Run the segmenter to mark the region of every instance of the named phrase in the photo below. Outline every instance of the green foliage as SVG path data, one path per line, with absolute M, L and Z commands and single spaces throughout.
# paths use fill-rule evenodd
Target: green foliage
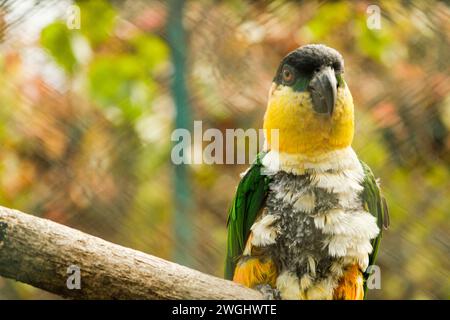
M 336 34 L 343 32 L 349 32 L 349 27 L 354 31 L 353 37 L 355 38 L 356 49 L 360 51 L 363 55 L 377 62 L 383 62 L 387 59 L 384 55 L 392 49 L 392 45 L 395 40 L 393 36 L 394 31 L 388 21 L 382 20 L 382 29 L 371 29 L 367 27 L 367 16 L 365 12 L 358 11 L 358 4 L 349 2 L 338 1 L 336 2 L 331 2 L 319 7 L 313 18 L 302 28 L 303 34 L 310 38 L 310 42 L 324 42 L 338 47 L 341 45 L 336 42 Z
M 74 74 L 77 63 L 77 61 L 72 48 L 72 33 L 63 22 L 56 22 L 49 25 L 42 30 L 41 37 L 41 42 L 43 47 L 49 51 L 49 52 L 55 60 L 64 70 L 70 74 Z
M 357 16 L 354 22 L 355 24 L 355 29 L 359 31 L 356 34 L 356 41 L 357 49 L 364 55 L 379 63 L 387 62 L 390 57 L 389 53 L 393 48 L 393 44 L 395 40 L 393 36 L 393 32 L 388 21 L 383 21 L 382 29 L 373 29 L 367 28 L 366 23 L 367 16 L 362 14 Z
M 92 46 L 95 47 L 110 39 L 116 21 L 117 13 L 110 3 L 104 0 L 91 0 L 87 1 L 78 1 L 77 4 L 79 5 L 81 13 L 81 31 L 89 40 Z
M 135 52 L 135 58 L 140 61 L 141 66 L 144 70 L 148 72 L 148 76 L 155 75 L 157 71 L 167 64 L 169 55 L 169 49 L 166 43 L 158 37 L 154 35 L 148 34 L 139 34 L 130 40 L 130 44 L 132 45 Z
M 101 106 L 113 108 L 117 108 L 120 112 L 120 117 L 121 121 L 129 121 L 133 122 L 142 115 L 145 109 L 149 108 L 156 86 L 154 81 L 148 77 L 148 73 L 142 66 L 139 59 L 135 59 L 134 55 L 126 54 L 121 55 L 116 55 L 102 56 L 94 59 L 90 67 L 89 74 L 89 86 L 91 95 Z
M 168 61 L 169 53 L 168 46 L 158 37 L 152 34 L 138 33 L 123 44 L 129 46 L 129 50 L 121 53 L 114 52 L 95 55 L 88 65 L 88 86 L 90 94 L 94 100 L 110 114 L 114 114 L 114 118 L 117 123 L 135 122 L 149 109 L 156 92 L 158 85 L 154 79 L 160 73 L 164 71 Z M 41 44 L 46 48 L 57 63 L 69 74 L 74 74 L 76 67 L 81 63 L 87 61 L 77 61 L 73 48 L 73 38 L 82 35 L 94 49 L 103 42 L 111 38 L 116 17 L 116 11 L 106 1 L 81 1 L 80 5 L 81 11 L 81 33 L 76 30 L 69 30 L 64 23 L 58 21 L 47 26 L 41 33 Z
M 351 15 L 351 11 L 350 8 L 351 4 L 347 2 L 333 2 L 320 7 L 315 14 L 313 19 L 312 19 L 303 27 L 307 29 L 314 39 L 332 39 L 336 31 L 341 27 L 347 23 Z

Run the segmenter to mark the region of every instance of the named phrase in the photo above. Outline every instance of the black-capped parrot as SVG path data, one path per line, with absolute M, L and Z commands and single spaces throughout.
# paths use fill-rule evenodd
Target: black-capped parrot
M 229 212 L 226 269 L 225 278 L 261 291 L 267 299 L 363 299 L 366 291 L 367 267 L 375 263 L 383 228 L 387 227 L 388 221 L 387 207 L 376 180 L 370 168 L 358 158 L 351 146 L 354 134 L 354 108 L 352 96 L 344 78 L 344 60 L 339 52 L 324 45 L 305 45 L 291 52 L 282 59 L 270 88 L 267 108 L 264 118 L 265 150 L 258 155 L 253 165 L 243 174 Z

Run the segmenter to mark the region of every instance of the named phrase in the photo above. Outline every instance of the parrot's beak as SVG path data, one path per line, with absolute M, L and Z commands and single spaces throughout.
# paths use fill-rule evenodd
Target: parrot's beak
M 323 114 L 327 114 L 331 117 L 333 113 L 337 98 L 337 82 L 336 77 L 334 71 L 331 67 L 327 66 L 322 68 L 315 73 L 309 84 L 308 89 L 310 92 L 312 100 L 314 110 L 318 113 Z

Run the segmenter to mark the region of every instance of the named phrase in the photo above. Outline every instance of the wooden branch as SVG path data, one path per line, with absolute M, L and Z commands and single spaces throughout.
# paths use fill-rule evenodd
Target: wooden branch
M 64 297 L 79 299 L 263 299 L 258 292 L 231 282 L 134 250 L 117 245 L 51 221 L 6 208 L 0 206 L 0 275 L 20 281 Z M 67 282 L 73 271 L 68 269 L 72 264 L 80 267 L 81 289 L 68 289 Z

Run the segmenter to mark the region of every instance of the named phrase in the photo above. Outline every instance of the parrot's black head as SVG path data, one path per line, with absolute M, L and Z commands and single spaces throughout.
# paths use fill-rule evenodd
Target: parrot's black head
M 333 113 L 337 95 L 337 89 L 343 82 L 342 75 L 344 71 L 344 62 L 340 53 L 334 49 L 320 44 L 304 45 L 291 52 L 282 59 L 273 82 L 279 85 L 291 86 L 296 91 L 309 91 L 312 99 L 315 111 L 319 113 L 326 113 L 330 115 Z
M 333 68 L 336 74 L 342 74 L 344 71 L 344 62 L 340 53 L 334 49 L 321 44 L 313 44 L 300 47 L 286 55 L 281 62 L 274 80 L 275 83 L 279 84 L 283 83 L 282 68 L 286 64 L 292 67 L 299 73 L 304 76 L 311 76 L 322 67 L 329 67 Z
M 291 52 L 282 59 L 269 92 L 268 104 L 264 120 L 267 146 L 289 154 L 299 154 L 313 158 L 318 155 L 344 148 L 350 146 L 353 138 L 354 128 L 354 110 L 353 101 L 350 91 L 343 78 L 344 64 L 342 56 L 335 50 L 324 45 L 305 45 Z M 278 130 L 278 138 L 275 133 L 273 140 L 271 130 Z

